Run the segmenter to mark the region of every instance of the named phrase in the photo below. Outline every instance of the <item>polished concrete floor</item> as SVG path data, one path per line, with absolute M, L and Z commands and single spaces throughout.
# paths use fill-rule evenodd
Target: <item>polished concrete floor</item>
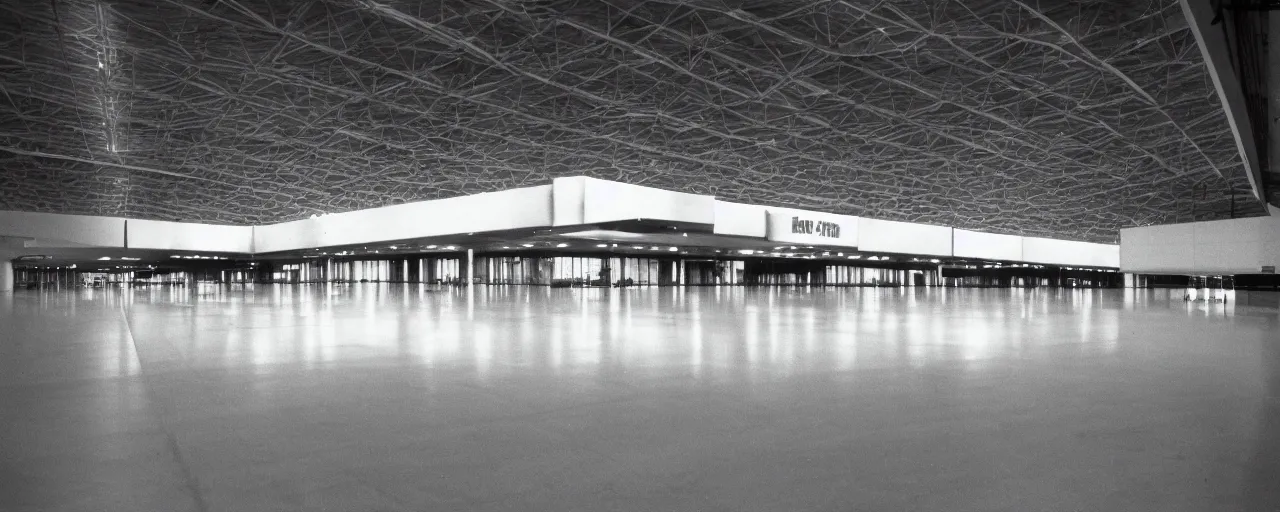
M 534 287 L 439 289 L 414 285 L 337 285 L 145 290 L 20 291 L 0 299 L 0 511 L 593 511 L 1042 511 L 1150 511 L 1280 510 L 1280 309 L 1181 302 L 1181 293 L 1158 290 L 722 289 L 563 290 Z

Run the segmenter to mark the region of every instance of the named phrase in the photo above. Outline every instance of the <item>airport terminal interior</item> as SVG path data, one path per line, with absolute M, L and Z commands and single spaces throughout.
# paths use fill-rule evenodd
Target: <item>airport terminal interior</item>
M 260 0 L 0 0 L 0 511 L 663 511 L 1027 510 L 1280 511 L 1280 166 L 1268 157 L 1280 144 L 1270 90 L 1280 83 L 1280 55 L 1268 51 L 1280 7 L 1264 1 L 1168 0 L 818 0 L 464 0 L 355 2 Z

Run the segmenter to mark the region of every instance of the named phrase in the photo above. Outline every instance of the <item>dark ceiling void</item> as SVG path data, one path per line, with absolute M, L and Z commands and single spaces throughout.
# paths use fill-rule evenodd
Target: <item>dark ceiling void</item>
M 1263 213 L 1251 190 L 1223 111 L 1177 0 L 741 1 L 517 0 L 369 1 L 5 0 L 0 3 L 0 209 L 239 224 L 276 222 L 348 210 L 548 183 L 555 176 L 581 175 L 716 196 L 733 201 L 796 207 L 997 232 L 1114 243 L 1121 227 Z

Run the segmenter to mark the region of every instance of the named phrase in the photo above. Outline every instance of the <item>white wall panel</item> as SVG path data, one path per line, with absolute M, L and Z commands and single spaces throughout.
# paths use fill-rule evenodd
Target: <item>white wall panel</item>
M 413 203 L 323 216 L 316 219 L 319 246 L 331 246 L 378 242 L 444 235 L 552 226 L 552 186 L 542 186 Z
M 125 219 L 114 217 L 86 216 L 11 211 L 0 211 L 0 236 L 24 237 L 38 239 L 44 247 L 56 246 L 59 242 L 70 246 L 123 247 L 125 240 Z
M 1280 216 L 1274 215 L 1280 211 L 1271 208 L 1273 216 L 1121 229 L 1122 264 L 1121 269 L 1127 272 L 1210 274 L 1257 273 L 1265 266 L 1276 266 L 1280 261 Z
M 1127 272 L 1143 271 L 1154 272 L 1172 271 L 1189 265 L 1192 250 L 1190 244 L 1152 244 L 1138 245 L 1128 243 L 1122 233 L 1121 246 L 1121 257 L 1120 270 Z
M 987 233 L 958 229 L 953 229 L 953 253 L 957 257 L 991 259 L 992 260 L 1022 261 L 1023 255 L 1023 241 L 1021 236 Z
M 1256 272 L 1260 270 L 1262 255 L 1262 235 L 1264 218 L 1250 218 L 1246 219 L 1234 219 L 1194 223 L 1194 243 L 1191 249 L 1195 269 L 1204 272 Z
M 1032 237 L 1023 237 L 1023 261 L 1029 262 L 1073 266 L 1118 267 L 1120 263 L 1119 245 L 1112 245 Z
M 145 220 L 128 220 L 127 225 L 127 247 L 135 249 L 147 249 L 224 252 L 249 253 L 253 251 L 253 228 L 249 226 L 232 226 Z
M 1194 240 L 1194 227 L 1188 223 L 1174 225 L 1152 226 L 1137 228 L 1128 228 L 1120 230 L 1121 240 L 1121 270 L 1128 272 L 1137 271 L 1148 271 L 1152 272 L 1171 271 L 1191 266 Z
M 319 247 L 319 236 L 320 229 L 315 226 L 318 219 L 305 219 L 301 220 L 274 224 L 254 226 L 253 231 L 253 249 L 255 253 L 266 253 Z
M 558 226 L 584 225 L 584 196 L 587 177 L 572 177 L 554 178 L 553 183 L 553 225 Z
M 255 231 L 255 251 L 261 253 L 305 248 L 365 244 L 443 235 L 475 233 L 552 226 L 552 185 L 541 186 L 421 202 L 320 216 L 314 219 L 257 227 Z
M 790 209 L 769 208 L 767 216 L 768 225 L 767 238 L 772 241 L 798 244 L 855 247 L 859 246 L 859 218 L 857 217 Z
M 1259 266 L 1270 266 L 1280 269 L 1280 208 L 1268 205 L 1270 216 L 1264 218 L 1260 223 L 1259 229 L 1261 242 L 1261 252 Z
M 952 228 L 941 226 L 863 218 L 859 218 L 859 246 L 860 251 L 898 253 L 924 255 L 950 256 L 952 249 Z
M 715 221 L 715 199 L 710 196 L 670 191 L 609 181 L 587 178 L 584 183 L 584 223 L 588 224 L 626 220 L 645 219 L 694 223 L 712 225 Z
M 728 202 L 716 200 L 714 204 L 714 225 L 713 232 L 717 234 L 763 238 L 767 236 L 767 207 Z

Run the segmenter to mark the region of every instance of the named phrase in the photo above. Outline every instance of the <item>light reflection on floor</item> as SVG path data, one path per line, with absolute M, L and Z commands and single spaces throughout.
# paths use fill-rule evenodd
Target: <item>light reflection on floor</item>
M 1248 510 L 1280 501 L 1280 349 L 1280 308 L 1182 301 L 1183 290 L 660 288 L 570 290 L 519 286 L 464 289 L 414 285 L 325 285 L 23 291 L 0 300 L 0 409 L 9 418 L 0 449 L 0 510 L 162 509 L 169 510 L 529 510 L 793 510 L 802 509 L 1023 510 Z

